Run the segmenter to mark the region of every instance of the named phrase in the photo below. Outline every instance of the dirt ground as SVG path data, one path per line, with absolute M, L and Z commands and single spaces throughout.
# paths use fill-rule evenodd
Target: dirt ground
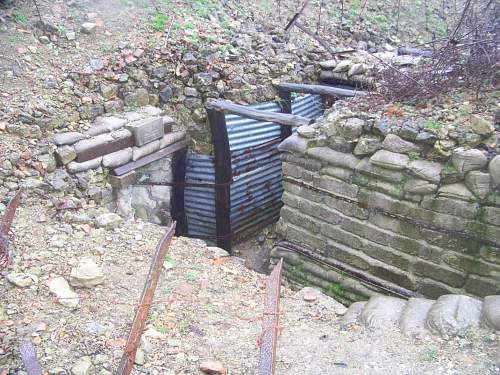
M 122 223 L 117 229 L 96 228 L 93 218 L 105 212 L 92 206 L 66 212 L 60 220 L 51 206 L 53 198 L 30 197 L 22 202 L 14 226 L 16 237 L 15 262 L 5 273 L 16 271 L 36 276 L 36 282 L 26 288 L 16 288 L 3 277 L 0 281 L 0 374 L 21 373 L 22 367 L 18 353 L 19 344 L 28 340 L 34 343 L 43 368 L 51 374 L 68 373 L 82 357 L 88 357 L 92 364 L 87 374 L 109 374 L 116 369 L 133 315 L 149 266 L 154 246 L 166 228 L 143 222 Z M 224 253 L 219 249 L 207 247 L 202 241 L 177 237 L 170 248 L 141 347 L 144 357 L 143 365 L 135 365 L 134 374 L 200 374 L 198 367 L 203 360 L 220 360 L 230 374 L 255 374 L 257 369 L 265 277 L 246 268 L 241 258 L 219 256 Z M 285 287 L 282 294 L 281 332 L 278 348 L 277 374 L 469 374 L 473 375 L 500 374 L 498 333 L 476 331 L 468 336 L 447 341 L 439 338 L 415 339 L 405 337 L 397 331 L 371 332 L 358 326 L 346 331 L 340 328 L 340 315 L 346 308 L 324 295 L 314 302 L 305 302 L 300 293 Z M 92 289 L 74 289 L 80 297 L 79 308 L 73 309 L 60 305 L 48 290 L 47 282 L 57 275 L 68 279 L 71 268 L 83 256 L 93 258 L 104 271 L 105 283 Z

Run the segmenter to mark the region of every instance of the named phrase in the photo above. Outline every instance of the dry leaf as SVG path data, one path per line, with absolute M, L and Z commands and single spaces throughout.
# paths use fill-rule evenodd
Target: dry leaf
M 125 347 L 126 343 L 126 340 L 124 339 L 111 339 L 106 341 L 106 345 L 113 348 L 120 348 Z

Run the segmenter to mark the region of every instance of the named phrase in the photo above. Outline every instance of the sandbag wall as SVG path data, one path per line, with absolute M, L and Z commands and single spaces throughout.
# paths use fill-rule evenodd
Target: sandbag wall
M 447 293 L 462 293 L 483 296 L 500 293 L 500 156 L 491 155 L 473 146 L 438 139 L 434 130 L 423 121 L 353 113 L 349 111 L 334 110 L 315 124 L 298 128 L 297 132 L 281 144 L 284 186 L 283 203 L 278 229 L 281 240 L 273 251 L 273 259 L 285 258 L 285 275 L 290 281 L 303 285 L 315 285 L 344 303 L 363 300 L 377 292 L 403 297 L 423 295 L 434 298 Z M 476 139 L 480 145 L 496 132 L 492 124 L 478 126 L 478 119 L 471 117 L 470 125 L 463 139 Z

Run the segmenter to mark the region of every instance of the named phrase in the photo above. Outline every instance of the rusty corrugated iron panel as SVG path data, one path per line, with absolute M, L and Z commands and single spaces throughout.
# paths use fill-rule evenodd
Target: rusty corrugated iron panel
M 266 293 L 264 303 L 264 307 L 262 327 L 262 332 L 260 340 L 260 354 L 258 375 L 273 375 L 275 370 L 276 355 L 276 351 L 279 327 L 279 302 L 281 286 L 283 259 L 280 260 L 268 278 L 266 284 Z
M 144 330 L 146 321 L 154 296 L 155 291 L 165 258 L 167 251 L 175 232 L 175 221 L 161 239 L 157 246 L 144 287 L 139 304 L 137 308 L 121 361 L 115 375 L 127 375 L 131 373 L 142 334 Z

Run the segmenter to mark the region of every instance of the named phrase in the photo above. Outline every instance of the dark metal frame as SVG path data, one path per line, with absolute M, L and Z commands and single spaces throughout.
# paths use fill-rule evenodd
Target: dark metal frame
M 232 177 L 231 155 L 225 117 L 224 113 L 213 109 L 207 109 L 208 118 L 212 135 L 212 141 L 214 146 L 215 168 L 215 201 L 216 223 L 216 240 L 217 246 L 230 252 L 232 248 L 232 232 L 230 216 L 231 203 L 230 200 L 230 185 Z

